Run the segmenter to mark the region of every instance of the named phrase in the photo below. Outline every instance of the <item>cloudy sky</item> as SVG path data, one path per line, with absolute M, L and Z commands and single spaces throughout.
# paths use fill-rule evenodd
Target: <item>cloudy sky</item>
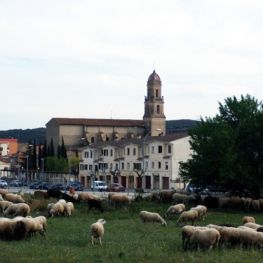
M 224 98 L 249 94 L 262 101 L 263 92 L 263 0 L 108 0 L 103 1 L 73 0 L 0 0 L 0 75 L 1 97 L 0 112 L 0 130 L 33 128 L 42 127 L 53 117 L 138 119 L 142 119 L 144 111 L 144 97 L 146 93 L 146 82 L 153 69 L 160 75 L 162 82 L 162 92 L 165 102 L 165 113 L 167 120 L 178 119 L 200 119 L 200 117 L 214 117 L 218 112 L 218 102 L 224 102 Z

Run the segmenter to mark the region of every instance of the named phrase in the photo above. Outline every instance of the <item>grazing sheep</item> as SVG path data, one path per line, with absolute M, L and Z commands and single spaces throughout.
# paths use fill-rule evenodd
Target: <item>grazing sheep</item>
M 55 203 L 48 204 L 47 208 L 48 214 L 48 215 L 52 217 L 55 216 L 63 215 L 64 213 L 64 204 L 60 202 Z
M 249 222 L 254 223 L 255 223 L 255 218 L 251 216 L 244 216 L 242 219 L 242 223 L 245 224 Z
M 20 221 L 15 221 L 11 219 L 7 218 L 0 218 L 0 238 L 4 240 L 13 240 L 13 239 L 17 240 L 21 239 L 25 237 L 25 233 L 26 231 L 24 223 Z
M 131 201 L 128 196 L 124 194 L 115 193 L 113 194 L 109 194 L 108 197 L 110 203 L 114 205 L 114 206 L 119 205 L 129 204 Z
M 46 231 L 47 224 L 47 220 L 45 216 L 38 216 L 34 218 L 34 220 L 40 222 L 38 223 L 42 224 L 44 232 L 45 231 Z
M 212 196 L 208 195 L 210 196 L 205 196 L 202 202 L 203 206 L 204 205 L 208 208 L 218 208 L 218 197 Z
M 9 205 L 4 212 L 4 215 L 7 216 L 27 216 L 30 212 L 30 208 L 28 204 L 24 203 L 16 203 Z
M 11 193 L 7 193 L 5 196 L 5 199 L 8 201 L 15 203 L 25 203 L 25 202 L 21 195 Z
M 6 208 L 12 204 L 14 203 L 4 200 L 2 201 L 0 201 L 0 213 L 3 213 Z
M 102 199 L 98 196 L 92 193 L 86 192 L 82 192 L 78 194 L 78 199 L 81 201 L 87 201 L 91 199 L 100 200 Z
M 169 218 L 168 217 L 182 213 L 184 210 L 185 212 L 185 205 L 183 204 L 175 204 L 177 205 L 173 205 L 169 207 L 165 213 L 164 217 L 167 218 L 165 217 Z
M 198 213 L 198 217 L 200 221 L 202 219 L 203 221 L 205 217 L 207 212 L 207 207 L 202 205 L 198 205 L 198 206 L 191 208 L 191 210 L 196 210 Z
M 65 208 L 65 213 L 67 216 L 71 216 L 74 211 L 74 204 L 71 202 L 67 202 Z
M 157 213 L 145 211 L 141 211 L 139 214 L 140 217 L 143 223 L 148 222 L 156 223 L 160 223 L 164 226 L 167 226 L 167 224 L 165 220 Z
M 161 190 L 159 193 L 159 200 L 162 202 L 170 202 L 168 203 L 172 202 L 172 197 L 175 192 L 175 190 Z
M 248 197 L 249 198 L 245 198 L 243 197 L 242 199 L 245 211 L 250 211 L 251 201 L 252 203 L 252 198 Z
M 178 193 L 174 193 L 172 196 L 172 200 L 173 204 L 184 203 L 186 205 L 192 205 L 190 204 L 196 205 L 197 203 L 197 196 L 193 194 L 189 195 Z
M 240 242 L 243 247 L 248 247 L 255 246 L 259 248 L 261 248 L 263 244 L 263 234 L 262 232 L 258 232 L 252 229 L 248 228 L 240 228 L 239 231 L 240 238 Z
M 230 244 L 232 246 L 238 245 L 240 242 L 240 237 L 239 232 L 240 234 L 240 229 L 235 227 L 224 227 L 220 230 L 218 229 L 221 235 L 220 242 L 222 244 Z
M 189 211 L 185 211 L 181 213 L 177 221 L 177 225 L 180 225 L 181 223 L 186 224 L 188 222 L 192 222 L 192 225 L 194 225 L 195 221 L 198 220 L 199 216 L 198 218 L 198 212 L 195 210 L 187 210 Z
M 0 201 L 3 201 L 4 200 L 1 194 L 0 195 Z
M 252 200 L 251 202 L 251 206 L 252 208 L 255 212 L 259 212 L 260 210 L 260 200 Z
M 88 210 L 89 212 L 92 208 L 97 209 L 102 212 L 104 212 L 104 210 L 102 206 L 102 200 L 90 199 L 86 202 L 88 202 Z
M 0 188 L 0 195 L 1 193 L 2 197 L 6 197 L 5 196 L 8 192 L 8 190 Z
M 103 225 L 107 222 L 103 219 L 98 219 L 100 220 L 96 220 L 98 221 L 94 223 L 90 226 L 91 242 L 93 246 L 94 244 L 94 240 L 97 239 L 99 240 L 101 247 L 102 245 L 102 238 L 104 234 L 104 227 Z
M 182 239 L 182 245 L 184 250 L 187 250 L 189 247 L 189 242 L 191 237 L 195 230 L 196 231 L 198 229 L 202 230 L 207 229 L 209 228 L 207 227 L 197 227 L 189 225 L 184 225 L 186 226 L 183 226 L 181 231 Z
M 189 244 L 192 245 L 196 245 L 198 250 L 201 248 L 204 248 L 210 250 L 214 247 L 217 246 L 220 239 L 220 234 L 218 230 L 212 228 L 210 229 L 206 229 L 200 230 L 202 229 L 196 229 L 198 230 L 194 231 L 190 238 Z

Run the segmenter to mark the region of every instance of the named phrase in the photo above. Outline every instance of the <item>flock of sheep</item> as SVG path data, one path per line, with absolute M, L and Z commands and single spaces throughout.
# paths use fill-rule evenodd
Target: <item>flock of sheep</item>
M 154 192 L 143 198 L 148 200 L 162 202 L 171 202 L 163 216 L 156 212 L 141 210 L 138 216 L 143 223 L 158 223 L 167 227 L 167 220 L 177 216 L 176 225 L 181 228 L 182 246 L 184 250 L 195 249 L 211 249 L 219 245 L 222 246 L 226 245 L 247 247 L 250 246 L 263 247 L 263 225 L 256 224 L 254 217 L 247 216 L 242 219 L 242 225 L 238 226 L 209 224 L 205 226 L 195 226 L 198 222 L 203 221 L 207 215 L 208 208 L 204 203 L 200 204 L 201 199 L 196 197 L 196 195 L 189 195 L 172 191 L 162 191 L 158 192 Z M 30 207 L 21 195 L 7 192 L 7 190 L 0 189 L 0 212 L 4 217 L 0 217 L 0 239 L 6 240 L 21 239 L 33 236 L 37 233 L 44 235 L 47 228 L 47 218 L 43 215 L 34 217 L 30 216 Z M 103 197 L 87 192 L 82 192 L 69 201 L 62 198 L 56 202 L 47 204 L 47 217 L 62 216 L 71 216 L 74 212 L 75 208 L 73 202 L 86 202 L 89 210 L 95 208 L 103 213 L 105 198 L 110 206 L 114 207 L 122 205 L 128 205 L 135 200 L 126 194 L 114 193 L 109 193 L 107 197 Z M 263 201 L 249 198 L 227 197 L 217 198 L 217 204 L 221 207 L 227 204 L 230 208 L 234 204 L 243 205 L 246 211 L 260 211 L 263 205 Z M 104 235 L 104 225 L 107 221 L 100 217 L 95 223 L 91 224 L 89 232 L 92 245 L 98 240 L 99 244 L 102 245 L 102 239 Z M 43 197 L 47 194 L 43 192 Z

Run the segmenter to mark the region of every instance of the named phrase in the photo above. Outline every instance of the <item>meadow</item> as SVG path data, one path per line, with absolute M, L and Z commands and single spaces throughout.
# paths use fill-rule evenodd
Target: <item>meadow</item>
M 209 252 L 205 251 L 185 251 L 182 249 L 181 234 L 181 228 L 176 225 L 177 216 L 167 221 L 168 226 L 166 227 L 156 224 L 143 224 L 138 217 L 139 211 L 144 210 L 159 212 L 162 216 L 169 205 L 143 201 L 138 203 L 133 203 L 129 208 L 125 207 L 120 207 L 115 209 L 111 207 L 106 207 L 106 211 L 103 214 L 95 210 L 88 212 L 86 204 L 79 204 L 75 205 L 76 210 L 71 217 L 58 217 L 48 218 L 48 224 L 46 234 L 44 237 L 38 234 L 25 240 L 15 241 L 0 241 L 0 262 L 93 262 L 91 263 L 130 262 L 150 263 L 157 262 L 225 262 L 231 263 L 234 262 L 263 262 L 262 251 L 256 249 L 222 248 L 216 248 Z M 202 222 L 198 222 L 198 225 L 229 223 L 240 225 L 241 220 L 245 213 L 240 211 L 231 211 L 209 210 L 206 219 Z M 92 246 L 89 231 L 89 226 L 99 218 L 103 218 L 108 222 L 104 225 L 105 229 L 102 248 L 99 244 Z M 45 209 L 46 205 L 51 200 L 31 200 L 31 205 L 33 209 L 32 216 L 41 215 L 45 215 Z M 255 217 L 257 223 L 263 224 L 263 214 L 251 214 Z

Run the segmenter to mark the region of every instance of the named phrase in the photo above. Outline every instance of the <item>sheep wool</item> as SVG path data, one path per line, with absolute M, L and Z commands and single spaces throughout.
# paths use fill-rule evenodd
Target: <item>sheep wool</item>
M 139 215 L 143 223 L 148 222 L 156 223 L 160 223 L 164 226 L 167 226 L 167 223 L 166 222 L 158 213 L 145 211 L 141 211 Z
M 104 235 L 104 224 L 107 222 L 103 219 L 98 219 L 97 222 L 93 223 L 90 227 L 91 242 L 93 246 L 95 244 L 95 240 L 98 239 L 101 246 L 102 246 L 102 238 Z

